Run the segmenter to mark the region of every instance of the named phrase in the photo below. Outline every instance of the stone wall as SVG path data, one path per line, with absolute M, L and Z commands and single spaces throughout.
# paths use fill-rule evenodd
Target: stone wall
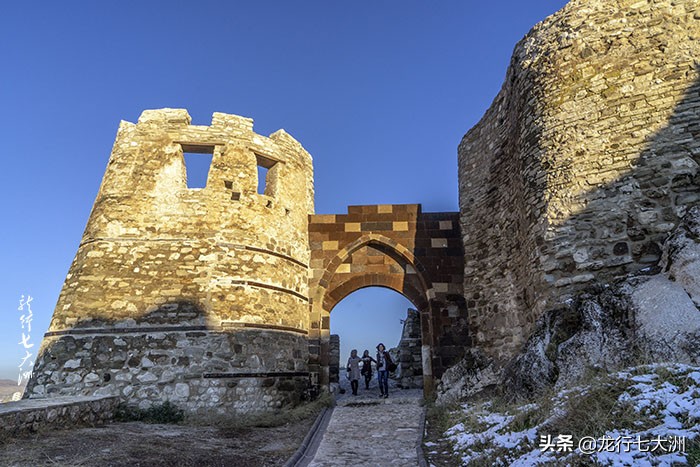
M 509 358 L 524 342 L 536 319 L 586 286 L 655 265 L 660 259 L 660 245 L 688 208 L 700 202 L 698 167 L 700 160 L 700 90 L 697 58 L 700 54 L 700 8 L 697 1 L 573 0 L 564 9 L 539 24 L 516 46 L 503 87 L 480 122 L 466 134 L 459 146 L 459 177 L 461 224 L 465 254 L 464 290 L 474 344 L 499 361 Z
M 110 421 L 113 417 L 119 403 L 119 397 L 95 397 L 67 396 L 48 399 L 25 400 L 0 404 L 0 438 L 24 434 L 49 429 L 72 428 L 78 426 L 93 426 Z
M 313 213 L 313 180 L 311 156 L 283 129 L 266 138 L 253 133 L 251 119 L 215 112 L 210 126 L 193 126 L 185 109 L 144 110 L 137 124 L 122 121 L 101 186 L 82 239 L 60 295 L 25 397 L 85 394 L 111 394 L 125 396 L 130 402 L 147 405 L 156 400 L 171 399 L 192 410 L 233 407 L 242 412 L 273 408 L 295 401 L 308 379 L 308 267 L 310 252 L 307 237 L 308 215 Z M 184 153 L 210 153 L 212 160 L 205 188 L 188 188 Z M 267 169 L 264 192 L 258 192 L 258 165 Z
M 330 377 L 329 379 L 330 383 L 339 383 L 340 363 L 340 336 L 336 334 L 331 334 L 329 341 L 329 373 Z
M 98 395 L 121 395 L 125 401 L 143 408 L 167 400 L 188 411 L 222 411 L 232 409 L 238 412 L 253 412 L 264 409 L 273 409 L 298 402 L 307 385 L 306 363 L 302 358 L 308 351 L 308 344 L 305 337 L 294 333 L 256 329 L 228 331 L 214 331 L 206 328 L 186 330 L 174 329 L 153 331 L 129 329 L 105 330 L 104 334 L 74 332 L 69 335 L 45 337 L 43 346 L 47 351 L 42 353 L 37 363 L 42 372 L 32 389 L 31 397 L 50 397 L 67 394 Z
M 420 315 L 418 311 L 408 308 L 406 318 L 403 322 L 403 327 L 401 337 L 397 347 L 389 350 L 392 357 L 397 364 L 397 370 L 392 376 L 398 383 L 399 387 L 406 388 L 423 388 L 423 378 L 421 348 L 422 346 L 420 322 Z

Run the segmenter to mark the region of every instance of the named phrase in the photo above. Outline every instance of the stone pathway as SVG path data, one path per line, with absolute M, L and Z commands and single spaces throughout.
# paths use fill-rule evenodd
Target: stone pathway
M 343 466 L 410 466 L 414 467 L 418 465 L 417 447 L 421 433 L 423 419 L 422 390 L 402 390 L 391 387 L 389 399 L 378 398 L 378 391 L 375 384 L 369 390 L 365 390 L 363 384 L 358 396 L 349 395 L 349 391 L 337 397 L 337 403 L 319 446 L 313 459 L 308 465 L 312 467 Z

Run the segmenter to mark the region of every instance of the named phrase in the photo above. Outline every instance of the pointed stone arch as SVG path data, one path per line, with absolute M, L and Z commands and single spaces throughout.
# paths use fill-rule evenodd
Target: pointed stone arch
M 458 320 L 466 324 L 466 305 L 462 296 L 463 258 L 459 230 L 458 213 L 438 213 L 422 214 L 419 205 L 350 206 L 347 215 L 321 215 L 309 216 L 309 233 L 312 276 L 310 282 L 311 301 L 310 326 L 310 369 L 318 372 L 321 386 L 329 383 L 329 349 L 331 312 L 338 302 L 356 290 L 373 286 L 384 287 L 398 292 L 412 302 L 420 314 L 421 327 L 424 391 L 429 395 L 432 391 L 434 377 L 441 375 L 445 363 L 455 363 L 457 352 L 452 347 L 463 347 L 467 338 L 465 325 L 453 326 Z M 452 330 L 463 330 L 458 337 Z
M 414 254 L 403 245 L 381 234 L 369 233 L 361 236 L 341 249 L 329 263 L 316 289 L 314 295 L 330 312 L 335 305 L 346 296 L 361 288 L 372 286 L 382 286 L 393 290 L 405 296 L 417 306 L 428 306 L 428 294 L 432 287 L 423 276 L 424 267 L 416 258 Z M 350 259 L 353 254 L 365 247 L 371 248 L 383 253 L 403 266 L 404 271 L 415 275 L 416 279 L 415 283 L 408 283 L 404 282 L 400 284 L 392 280 L 392 272 L 360 272 L 352 274 L 350 279 L 344 280 L 341 285 L 329 290 L 338 269 Z

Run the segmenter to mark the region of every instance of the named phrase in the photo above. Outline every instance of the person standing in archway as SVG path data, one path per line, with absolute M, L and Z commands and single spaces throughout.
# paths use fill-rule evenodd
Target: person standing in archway
M 388 398 L 388 378 L 389 368 L 394 365 L 390 356 L 383 343 L 379 343 L 377 346 L 377 356 L 376 360 L 377 364 L 378 379 L 380 391 L 380 397 Z
M 364 377 L 366 389 L 369 389 L 369 385 L 372 377 L 372 361 L 376 364 L 376 360 L 370 356 L 368 350 L 364 350 L 362 358 L 362 368 L 361 372 Z
M 357 395 L 358 387 L 359 386 L 360 372 L 359 364 L 362 360 L 358 357 L 356 349 L 353 349 L 346 365 L 348 373 L 348 376 L 351 382 L 352 395 Z

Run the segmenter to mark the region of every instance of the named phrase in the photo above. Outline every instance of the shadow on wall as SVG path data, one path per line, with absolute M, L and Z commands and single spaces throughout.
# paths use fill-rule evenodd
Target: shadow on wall
M 253 412 L 297 404 L 308 388 L 308 371 L 306 358 L 308 346 L 306 336 L 255 327 L 224 328 L 220 325 L 204 324 L 212 322 L 199 304 L 188 300 L 163 303 L 137 320 L 131 319 L 112 321 L 102 319 L 82 322 L 78 328 L 48 332 L 44 337 L 34 371 L 24 396 L 28 398 L 64 395 L 119 395 L 130 403 L 146 406 L 168 400 L 190 411 L 231 409 L 240 412 Z
M 646 137 L 644 148 L 640 154 L 626 154 L 623 147 L 626 134 L 618 134 L 611 145 L 616 152 L 599 155 L 594 163 L 599 167 L 585 177 L 585 183 L 598 187 L 576 196 L 576 208 L 560 221 L 554 217 L 544 235 L 544 241 L 553 240 L 540 248 L 538 253 L 550 261 L 543 264 L 547 283 L 566 291 L 569 285 L 608 279 L 657 264 L 661 257 L 661 246 L 686 212 L 688 208 L 700 202 L 700 80 L 696 79 L 683 95 L 662 129 Z M 629 132 L 643 131 L 645 124 L 644 118 L 639 116 L 639 120 Z M 616 176 L 611 180 L 599 185 L 597 180 Z M 698 70 L 686 74 L 698 76 Z M 615 165 L 630 168 L 618 170 Z
M 661 246 L 689 207 L 700 204 L 700 92 L 699 69 L 681 61 L 666 66 L 657 78 L 633 86 L 639 76 L 645 77 L 653 71 L 618 64 L 613 71 L 625 76 L 598 93 L 590 93 L 589 101 L 577 102 L 575 89 L 570 89 L 570 101 L 562 101 L 540 81 L 551 76 L 534 77 L 530 69 L 517 76 L 512 67 L 519 61 L 515 56 L 502 91 L 480 123 L 466 135 L 460 147 L 460 179 L 462 223 L 465 245 L 465 293 L 477 344 L 493 357 L 507 359 L 522 345 L 537 318 L 591 284 L 609 281 L 634 271 L 655 266 L 661 258 Z
M 210 312 L 206 312 L 206 307 L 191 299 L 178 299 L 149 307 L 143 314 L 133 313 L 131 318 L 120 319 L 94 318 L 78 321 L 74 327 L 68 329 L 76 330 L 85 329 L 127 329 L 135 327 L 156 326 L 189 326 L 198 329 L 219 329 L 219 319 Z M 50 330 L 47 335 L 55 335 Z
M 581 208 L 572 212 L 560 222 L 552 222 L 548 231 L 553 241 L 551 250 L 541 249 L 541 255 L 549 254 L 551 266 L 557 259 L 559 267 L 544 278 L 554 288 L 552 306 L 543 312 L 522 354 L 506 372 L 511 377 L 506 386 L 528 392 L 548 381 L 562 386 L 582 378 L 591 368 L 609 370 L 643 362 L 674 361 L 697 363 L 700 328 L 700 296 L 696 291 L 697 271 L 697 246 L 680 253 L 697 239 L 686 242 L 686 234 L 693 236 L 691 224 L 700 204 L 700 78 L 695 78 L 688 87 L 686 80 L 675 80 L 676 101 L 663 121 L 661 128 L 645 137 L 641 152 L 609 157 L 614 165 L 616 157 L 630 167 L 615 174 L 617 178 L 577 195 Z M 699 77 L 700 68 L 682 70 L 682 77 Z M 633 133 L 648 120 L 640 117 L 634 122 Z M 694 258 L 682 265 L 673 264 L 676 259 L 688 259 L 688 254 Z M 589 175 L 583 180 L 594 185 L 596 174 Z
M 675 261 L 679 248 L 697 248 L 700 190 L 700 67 L 683 64 L 665 70 L 668 80 L 655 83 L 666 90 L 639 88 L 639 95 L 621 97 L 617 107 L 604 98 L 599 112 L 609 116 L 607 121 L 596 113 L 587 128 L 570 127 L 585 136 L 610 128 L 597 142 L 585 137 L 552 143 L 566 133 L 566 129 L 551 130 L 547 125 L 536 126 L 538 146 L 528 152 L 501 152 L 485 167 L 493 172 L 485 185 L 468 193 L 475 197 L 490 192 L 497 202 L 488 213 L 504 206 L 523 206 L 524 212 L 502 211 L 496 216 L 479 216 L 484 199 L 473 198 L 476 205 L 461 213 L 466 243 L 476 231 L 463 221 L 479 219 L 484 223 L 484 236 L 471 244 L 482 245 L 482 250 L 466 247 L 467 271 L 465 289 L 477 343 L 459 364 L 449 369 L 442 378 L 441 397 L 462 396 L 490 386 L 509 389 L 517 398 L 550 384 L 565 385 L 585 375 L 591 368 L 607 370 L 635 363 L 634 358 L 655 361 L 697 361 L 700 330 L 698 275 L 697 253 L 685 252 L 686 272 Z M 462 148 L 483 148 L 498 105 L 507 105 L 507 96 L 500 95 L 482 122 L 465 137 Z M 513 247 L 520 237 L 522 245 L 537 245 L 515 251 L 511 259 L 496 247 Z M 518 132 L 496 135 L 513 147 L 518 148 Z M 526 186 L 525 196 L 508 191 L 513 187 Z M 501 269 L 487 270 L 492 259 Z M 510 183 L 493 188 L 496 180 Z M 534 197 L 535 204 L 521 202 Z
M 123 379 L 114 372 L 135 369 L 146 371 L 159 364 L 188 366 L 191 360 L 185 354 L 174 357 L 176 362 L 171 363 L 171 358 L 149 358 L 145 356 L 149 349 L 153 351 L 160 346 L 164 351 L 162 357 L 166 357 L 165 352 L 176 347 L 176 338 L 166 337 L 166 333 L 203 332 L 207 330 L 207 314 L 200 305 L 187 299 L 163 304 L 137 318 L 117 319 L 94 318 L 80 321 L 72 328 L 64 324 L 63 329 L 48 331 L 44 336 L 31 380 L 27 386 L 25 397 L 50 396 L 66 393 L 88 395 L 105 388 L 110 395 L 114 394 L 115 382 Z

